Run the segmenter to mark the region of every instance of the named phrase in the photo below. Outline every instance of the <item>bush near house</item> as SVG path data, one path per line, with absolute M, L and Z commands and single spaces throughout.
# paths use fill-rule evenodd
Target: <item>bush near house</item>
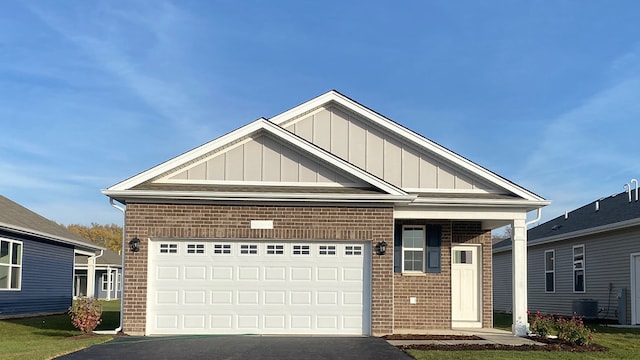
M 542 315 L 538 310 L 534 315 L 530 315 L 529 321 L 531 332 L 543 337 L 550 335 L 557 335 L 559 339 L 563 340 L 576 345 L 587 345 L 591 343 L 593 338 L 593 331 L 585 325 L 581 317 L 575 315 L 570 318 L 566 318 L 558 316 L 554 317 L 550 315 Z
M 71 318 L 72 324 L 79 330 L 85 334 L 92 333 L 95 328 L 101 323 L 102 305 L 98 299 L 94 298 L 80 298 L 74 301 L 68 312 Z

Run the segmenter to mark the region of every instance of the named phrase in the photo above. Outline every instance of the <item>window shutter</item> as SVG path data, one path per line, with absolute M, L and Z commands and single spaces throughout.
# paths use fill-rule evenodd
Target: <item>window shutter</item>
M 427 225 L 427 260 L 426 273 L 441 273 L 441 226 Z
M 394 260 L 394 272 L 398 273 L 402 273 L 402 225 L 396 223 L 394 226 L 394 254 L 393 252 Z

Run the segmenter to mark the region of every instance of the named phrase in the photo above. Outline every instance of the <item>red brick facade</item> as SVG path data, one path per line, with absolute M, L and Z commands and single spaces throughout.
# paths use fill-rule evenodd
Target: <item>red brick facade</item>
M 447 329 L 451 327 L 450 306 L 451 291 L 450 252 L 452 242 L 465 242 L 482 244 L 483 254 L 482 284 L 483 302 L 483 326 L 492 327 L 491 278 L 491 232 L 481 230 L 479 223 L 442 221 L 432 223 L 442 225 L 442 273 L 411 276 L 393 273 L 393 238 L 394 230 L 393 207 L 320 207 L 212 205 L 200 204 L 157 204 L 127 203 L 126 232 L 128 238 L 138 237 L 141 241 L 139 253 L 127 252 L 125 264 L 124 315 L 124 332 L 131 334 L 141 334 L 145 332 L 147 283 L 147 239 L 155 237 L 174 238 L 231 239 L 352 240 L 372 241 L 372 247 L 382 239 L 389 244 L 387 254 L 383 256 L 372 254 L 372 335 L 385 335 L 403 329 Z M 250 229 L 250 220 L 273 220 L 274 228 L 269 230 Z M 417 296 L 417 305 L 409 305 L 408 296 Z

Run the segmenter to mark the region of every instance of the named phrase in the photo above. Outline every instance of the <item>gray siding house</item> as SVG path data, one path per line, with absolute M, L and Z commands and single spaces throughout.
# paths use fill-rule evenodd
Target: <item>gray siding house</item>
M 615 320 L 622 324 L 640 324 L 640 203 L 637 189 L 602 198 L 528 230 L 528 310 L 552 314 L 571 315 L 575 312 L 586 317 Z M 511 312 L 511 240 L 506 240 L 493 245 L 493 265 L 494 269 L 493 288 L 494 310 L 506 312 Z
M 80 252 L 91 256 L 100 247 L 85 240 L 61 226 L 0 195 L 0 318 L 65 312 L 72 303 L 73 287 L 74 255 Z
M 106 300 L 119 299 L 121 295 L 122 267 L 122 259 L 121 255 L 111 250 L 107 249 L 102 252 L 97 252 L 95 256 L 95 269 L 93 278 L 93 282 L 88 281 L 89 263 L 91 257 L 77 253 L 75 257 L 74 276 L 74 297 L 84 297 L 88 296 Z M 87 287 L 93 284 L 93 292 Z

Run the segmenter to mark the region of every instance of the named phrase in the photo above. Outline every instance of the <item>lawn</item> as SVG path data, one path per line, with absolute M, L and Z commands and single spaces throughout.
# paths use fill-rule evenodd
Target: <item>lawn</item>
M 609 352 L 579 353 L 553 352 L 547 352 L 491 351 L 422 351 L 412 350 L 407 352 L 416 359 L 420 360 L 427 359 L 476 359 L 480 358 L 501 359 L 525 359 L 529 360 L 556 359 L 640 359 L 640 329 L 626 329 L 598 326 L 591 326 L 595 331 L 594 338 L 594 342 L 609 348 Z M 495 327 L 506 330 L 510 330 L 512 317 L 500 314 L 496 314 L 494 318 Z
M 0 320 L 0 359 L 47 359 L 81 349 L 97 343 L 101 343 L 111 340 L 114 336 L 108 335 L 103 335 L 84 338 L 74 338 L 81 333 L 73 327 L 67 314 L 7 320 Z M 103 322 L 98 329 L 110 330 L 116 328 L 119 324 L 119 312 L 120 304 L 119 300 L 103 302 Z

